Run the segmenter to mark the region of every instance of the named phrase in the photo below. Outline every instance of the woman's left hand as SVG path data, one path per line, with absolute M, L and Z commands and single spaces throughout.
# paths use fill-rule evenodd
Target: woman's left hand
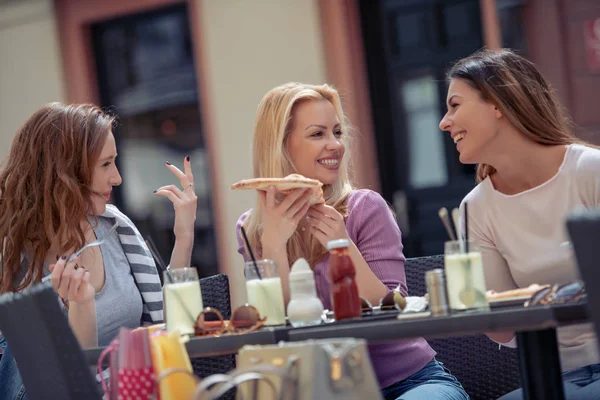
M 320 204 L 310 208 L 308 212 L 310 231 L 325 248 L 327 248 L 327 243 L 332 240 L 343 239 L 348 239 L 345 222 L 343 216 L 334 208 L 328 205 Z
M 193 238 L 197 207 L 197 198 L 194 188 L 194 182 L 189 155 L 184 158 L 184 172 L 169 162 L 165 162 L 167 168 L 179 179 L 182 189 L 175 185 L 164 186 L 156 190 L 154 193 L 159 196 L 166 197 L 172 202 L 175 210 L 174 234 L 180 238 L 189 236 Z

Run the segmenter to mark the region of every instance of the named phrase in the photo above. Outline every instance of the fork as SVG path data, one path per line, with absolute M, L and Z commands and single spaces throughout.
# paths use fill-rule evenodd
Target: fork
M 105 239 L 113 233 L 117 229 L 118 225 L 119 224 L 115 223 L 106 234 L 102 237 L 86 245 L 71 255 L 67 261 L 68 264 L 70 262 L 78 256 L 86 249 L 90 247 L 101 245 L 103 242 L 104 244 Z M 51 278 L 51 274 L 48 275 L 42 278 L 41 282 L 43 283 L 47 281 Z
M 116 231 L 118 225 L 119 224 L 115 223 L 106 234 L 102 237 L 92 242 L 85 245 L 85 246 L 78 250 L 70 256 L 67 262 L 68 263 L 72 261 L 77 257 L 85 250 L 88 248 L 95 246 L 99 246 L 99 245 L 103 244 L 107 237 L 111 235 L 112 233 Z

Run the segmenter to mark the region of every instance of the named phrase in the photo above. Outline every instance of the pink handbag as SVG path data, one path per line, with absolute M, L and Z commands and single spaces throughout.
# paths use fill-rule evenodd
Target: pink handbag
M 118 338 L 112 341 L 110 345 L 103 351 L 98 361 L 98 372 L 102 377 L 102 362 L 106 356 L 110 354 L 109 367 L 110 376 L 108 387 L 104 378 L 102 384 L 107 400 L 130 400 L 139 399 L 143 400 L 160 399 L 155 379 L 150 342 L 147 330 L 130 330 L 123 327 L 119 333 Z

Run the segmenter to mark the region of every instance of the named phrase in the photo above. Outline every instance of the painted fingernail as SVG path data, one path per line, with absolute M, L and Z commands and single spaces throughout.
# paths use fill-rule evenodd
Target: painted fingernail
M 168 165 L 172 165 L 169 161 L 165 161 L 165 164 Z
M 153 193 L 156 194 L 158 190 L 154 190 Z
M 67 256 L 66 255 L 62 255 L 64 256 L 61 256 L 61 260 L 66 260 Z
M 185 158 L 188 163 L 190 161 L 190 157 L 188 156 L 185 157 Z

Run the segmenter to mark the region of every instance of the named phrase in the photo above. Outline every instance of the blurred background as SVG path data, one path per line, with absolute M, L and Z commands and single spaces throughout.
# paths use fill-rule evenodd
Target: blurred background
M 203 277 L 223 271 L 230 276 L 234 306 L 245 300 L 242 270 L 234 228 L 238 217 L 255 203 L 255 194 L 229 191 L 229 184 L 251 176 L 251 139 L 256 108 L 263 95 L 271 88 L 289 81 L 333 84 L 340 90 L 346 112 L 357 129 L 354 157 L 356 186 L 377 190 L 395 207 L 407 257 L 442 253 L 445 234 L 436 212 L 441 206 L 455 207 L 474 184 L 474 166 L 460 165 L 453 142 L 437 126 L 445 111 L 446 86 L 443 73 L 453 62 L 481 48 L 511 47 L 535 62 L 552 83 L 578 127 L 577 132 L 582 138 L 600 145 L 600 115 L 597 98 L 600 93 L 600 0 L 103 0 L 0 0 L 0 159 L 7 155 L 15 130 L 39 107 L 49 101 L 97 103 L 120 117 L 116 134 L 123 183 L 114 193 L 114 203 L 136 223 L 143 235 L 152 237 L 164 259 L 168 260 L 173 243 L 173 208 L 169 201 L 152 195 L 154 188 L 178 183 L 163 165 L 167 160 L 182 168 L 184 156 L 191 157 L 199 201 L 193 262 Z

